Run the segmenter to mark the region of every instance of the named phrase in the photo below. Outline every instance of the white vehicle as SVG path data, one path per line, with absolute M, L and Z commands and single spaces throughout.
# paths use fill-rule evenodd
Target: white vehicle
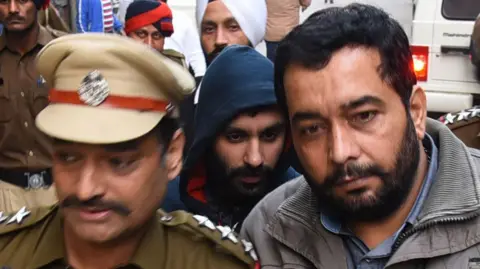
M 453 112 L 463 110 L 479 103 L 480 92 L 480 84 L 476 81 L 475 68 L 471 62 L 469 52 L 471 35 L 473 30 L 474 21 L 480 12 L 480 0 L 417 0 L 414 11 L 413 31 L 411 41 L 411 46 L 414 59 L 414 66 L 420 86 L 427 91 L 428 107 L 428 112 Z
M 459 111 L 480 103 L 480 84 L 476 81 L 475 68 L 471 63 L 469 53 L 470 39 L 475 19 L 480 12 L 480 0 L 333 0 L 312 0 L 311 6 L 301 14 L 301 22 L 317 10 L 335 6 L 344 6 L 355 2 L 374 5 L 379 7 L 386 11 L 400 23 L 409 37 L 414 58 L 414 66 L 419 83 L 427 92 L 428 111 L 442 113 Z M 195 17 L 195 0 L 168 0 L 172 8 L 179 9 Z
M 305 19 L 317 10 L 332 6 L 343 6 L 355 2 L 370 4 L 380 7 L 401 23 L 410 40 L 414 61 L 414 66 L 419 84 L 426 90 L 428 102 L 428 111 L 442 113 L 459 111 L 480 103 L 480 84 L 476 81 L 475 68 L 471 63 L 469 53 L 470 39 L 475 19 L 480 12 L 480 0 L 359 0 L 355 1 L 343 0 L 313 0 L 311 9 L 304 13 L 301 19 Z
M 309 16 L 316 11 L 320 10 L 325 8 L 339 6 L 345 6 L 352 3 L 358 3 L 367 4 L 379 7 L 388 13 L 400 23 L 404 29 L 410 39 L 412 30 L 412 26 L 414 5 L 414 0 L 347 0 L 312 0 L 311 6 L 307 10 L 301 14 L 301 21 L 305 20 Z
M 196 15 L 195 17 L 196 9 L 196 0 L 168 0 L 168 5 L 173 9 L 184 12 L 186 14 L 194 21 L 195 21 Z

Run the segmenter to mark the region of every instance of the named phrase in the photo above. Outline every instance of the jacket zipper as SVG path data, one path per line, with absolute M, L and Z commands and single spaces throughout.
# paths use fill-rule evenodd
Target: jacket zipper
M 476 212 L 471 213 L 468 215 L 456 217 L 449 217 L 441 219 L 429 221 L 427 222 L 414 227 L 412 229 L 408 230 L 400 235 L 396 241 L 392 249 L 392 253 L 395 253 L 398 249 L 404 242 L 404 241 L 417 232 L 421 231 L 436 225 L 441 224 L 445 224 L 458 222 L 462 222 L 470 220 L 480 216 L 480 211 L 476 211 Z

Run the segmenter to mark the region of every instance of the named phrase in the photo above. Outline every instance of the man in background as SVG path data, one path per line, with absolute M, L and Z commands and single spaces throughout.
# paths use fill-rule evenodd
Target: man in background
M 245 0 L 241 1 L 233 0 L 197 0 L 196 10 L 197 24 L 200 33 L 201 43 L 208 65 L 226 46 L 234 44 L 256 47 L 264 39 L 267 19 L 267 9 L 265 1 L 251 0 Z
M 288 157 L 289 141 L 286 129 L 286 122 L 279 111 L 274 93 L 273 74 L 273 64 L 264 56 L 251 47 L 245 46 L 233 45 L 226 48 L 209 67 L 202 82 L 202 89 L 196 110 L 194 128 L 195 135 L 193 143 L 186 156 L 185 167 L 180 176 L 178 190 L 175 189 L 176 178 L 169 186 L 168 196 L 163 206 L 167 211 L 184 209 L 195 214 L 205 215 L 218 225 L 229 225 L 239 231 L 245 217 L 260 199 L 269 192 L 290 179 L 299 175 L 294 170 L 289 168 L 290 164 Z
M 273 63 L 275 60 L 276 50 L 280 41 L 296 26 L 300 23 L 300 8 L 303 11 L 310 6 L 312 0 L 266 0 L 268 13 L 267 20 L 267 25 L 265 38 L 266 46 L 267 56 Z
M 48 103 L 48 88 L 43 77 L 38 73 L 35 67 L 35 59 L 40 50 L 51 41 L 65 33 L 38 25 L 38 12 L 48 6 L 48 1 L 36 0 L 9 0 L 0 2 L 0 21 L 4 26 L 4 32 L 0 39 L 0 212 L 16 210 L 24 206 L 34 206 L 49 205 L 57 202 L 52 186 L 51 167 L 52 163 L 51 154 L 51 142 L 49 138 L 38 130 L 34 123 L 34 118 Z
M 148 0 L 137 0 L 130 4 L 127 10 L 125 21 L 125 32 L 127 36 L 137 41 L 144 43 L 173 60 L 182 66 L 186 68 L 185 57 L 179 52 L 169 49 L 164 49 L 165 39 L 174 33 L 174 28 L 172 22 L 172 14 L 171 10 L 166 3 L 158 1 Z

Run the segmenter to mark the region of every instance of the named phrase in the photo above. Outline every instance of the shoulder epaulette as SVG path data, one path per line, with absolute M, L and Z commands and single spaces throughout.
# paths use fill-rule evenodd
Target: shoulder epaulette
M 480 120 L 480 106 L 474 106 L 474 107 L 455 113 L 449 113 L 439 118 L 439 122 L 440 121 L 446 125 L 451 129 L 455 129 L 476 122 Z
M 49 27 L 49 29 L 48 29 L 52 35 L 56 38 L 63 36 L 70 34 L 69 33 L 53 29 Z
M 185 230 L 191 233 L 205 238 L 213 242 L 220 250 L 236 257 L 247 264 L 252 265 L 258 265 L 258 260 L 256 252 L 254 251 L 252 243 L 249 242 L 243 239 L 238 238 L 233 230 L 227 226 L 219 226 L 210 221 L 207 217 L 199 215 L 193 215 L 184 211 L 177 211 L 169 213 L 168 214 L 160 210 L 158 212 L 160 220 L 165 226 L 174 226 Z
M 163 51 L 162 54 L 171 60 L 179 64 L 185 68 L 188 68 L 185 60 L 185 56 L 181 53 L 171 49 L 167 49 Z
M 170 49 L 164 49 L 162 53 L 166 56 L 170 56 L 172 57 L 184 59 L 186 57 L 183 54 L 177 51 Z
M 30 210 L 24 206 L 16 212 L 12 213 L 0 212 L 0 235 L 4 235 L 8 233 L 13 232 L 19 231 L 32 226 L 40 222 L 46 218 L 56 210 L 57 206 L 54 205 L 49 207 L 41 207 Z

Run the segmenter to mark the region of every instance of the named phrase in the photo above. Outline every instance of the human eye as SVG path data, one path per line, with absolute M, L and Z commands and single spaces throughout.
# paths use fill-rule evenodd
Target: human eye
M 377 113 L 376 111 L 362 111 L 364 112 L 357 113 L 351 118 L 351 122 L 357 124 L 365 124 L 371 121 L 376 117 Z
M 225 134 L 225 138 L 226 138 L 228 142 L 233 143 L 239 143 L 244 141 L 247 137 L 245 133 L 239 132 L 229 132 Z

